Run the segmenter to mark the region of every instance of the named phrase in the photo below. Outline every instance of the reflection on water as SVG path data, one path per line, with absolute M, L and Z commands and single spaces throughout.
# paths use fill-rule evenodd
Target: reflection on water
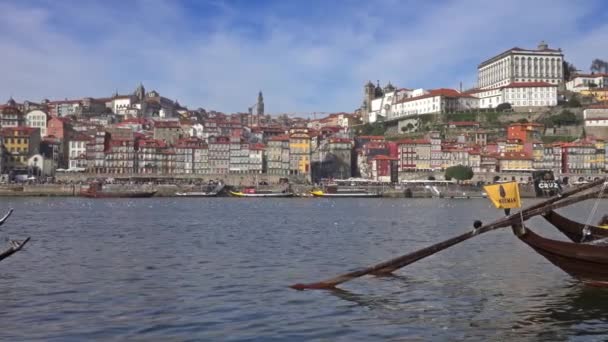
M 414 250 L 469 230 L 475 218 L 488 222 L 501 215 L 484 200 L 463 201 L 394 199 L 288 200 L 184 199 L 100 200 L 38 199 L 4 199 L 0 208 L 15 207 L 15 214 L 2 230 L 12 236 L 33 236 L 31 244 L 23 251 L 0 264 L 0 340 L 52 340 L 129 339 L 264 340 L 522 340 L 526 341 L 605 340 L 608 329 L 608 290 L 582 286 L 513 237 L 508 229 L 488 233 L 410 265 L 389 277 L 364 277 L 333 291 L 292 291 L 286 285 L 321 279 Z M 544 236 L 561 239 L 560 233 L 538 218 L 529 224 Z M 571 218 L 585 220 L 590 208 L 579 206 L 562 211 Z M 608 201 L 603 201 L 599 212 L 606 212 Z

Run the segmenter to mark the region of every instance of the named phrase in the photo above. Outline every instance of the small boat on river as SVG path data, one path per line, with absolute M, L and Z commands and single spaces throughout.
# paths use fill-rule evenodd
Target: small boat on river
M 315 197 L 343 198 L 375 198 L 380 197 L 383 195 L 379 192 L 368 191 L 360 188 L 340 188 L 337 186 L 329 185 L 323 190 L 319 189 L 311 191 L 311 194 Z
M 151 197 L 155 195 L 156 191 L 135 190 L 121 189 L 104 189 L 103 184 L 99 182 L 93 182 L 89 184 L 89 188 L 80 192 L 80 196 L 84 197 L 93 198 L 144 198 Z
M 223 189 L 225 184 L 221 183 L 217 183 L 219 184 L 213 189 L 209 191 L 196 191 L 182 192 L 178 192 L 177 191 L 176 196 L 183 197 L 214 197 L 218 195 Z
M 251 197 L 270 198 L 294 197 L 294 193 L 286 190 L 284 191 L 258 190 L 253 188 L 247 188 L 243 191 L 230 191 L 230 194 L 235 197 Z

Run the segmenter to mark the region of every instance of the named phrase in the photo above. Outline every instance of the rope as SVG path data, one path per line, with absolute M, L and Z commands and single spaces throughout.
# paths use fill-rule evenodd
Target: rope
M 586 221 L 584 228 L 583 227 L 581 242 L 584 242 L 588 236 L 592 235 L 591 234 L 589 227 L 592 218 L 594 217 L 599 205 L 600 200 L 602 197 L 608 182 L 605 181 L 602 186 L 597 198 L 595 202 L 591 212 Z

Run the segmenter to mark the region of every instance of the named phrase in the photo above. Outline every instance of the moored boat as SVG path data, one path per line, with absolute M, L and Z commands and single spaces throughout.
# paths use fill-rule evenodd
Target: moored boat
M 608 240 L 601 239 L 587 243 L 578 243 L 561 241 L 545 238 L 536 234 L 528 228 L 519 226 L 514 228 L 517 237 L 544 257 L 550 262 L 570 275 L 589 285 L 600 286 L 608 286 Z
M 103 189 L 102 183 L 98 182 L 93 182 L 89 184 L 89 188 L 80 192 L 80 196 L 91 198 L 144 198 L 151 197 L 155 195 L 156 191 L 134 190 L 111 190 Z
M 209 191 L 196 191 L 182 192 L 178 192 L 177 191 L 176 196 L 185 197 L 212 197 L 216 196 L 222 191 L 224 187 L 224 183 L 219 183 L 215 188 Z
M 333 184 L 327 186 L 323 189 L 316 189 L 310 192 L 314 197 L 346 198 L 350 197 L 363 198 L 374 198 L 383 196 L 380 192 L 369 191 L 365 189 L 361 188 L 343 188 Z
M 247 191 L 247 190 L 242 192 L 240 191 L 230 191 L 230 194 L 235 197 L 248 197 L 269 198 L 293 197 L 295 195 L 291 192 L 282 192 L 262 191 Z
M 580 223 L 569 219 L 561 215 L 554 211 L 548 211 L 541 216 L 561 232 L 574 242 L 579 242 L 583 241 L 583 232 L 585 224 Z M 608 237 L 608 229 L 592 225 L 587 226 L 589 234 L 585 239 L 591 241 L 606 238 Z
M 333 193 L 320 190 L 314 190 L 310 192 L 314 197 L 342 198 L 375 198 L 380 197 L 383 195 L 379 193 L 367 192 L 337 192 Z

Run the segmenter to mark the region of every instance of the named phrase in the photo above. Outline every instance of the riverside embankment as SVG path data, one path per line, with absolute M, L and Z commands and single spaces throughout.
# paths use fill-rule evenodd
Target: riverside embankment
M 431 188 L 422 186 L 410 187 L 401 185 L 393 186 L 365 186 L 360 189 L 370 192 L 381 192 L 383 197 L 396 198 L 428 198 L 432 197 L 455 198 L 478 198 L 484 195 L 482 187 L 452 184 L 448 186 Z M 0 186 L 0 197 L 36 196 L 53 197 L 67 197 L 78 196 L 82 190 L 87 188 L 88 184 L 5 184 Z M 103 186 L 109 190 L 119 188 L 123 190 L 133 190 L 156 191 L 155 197 L 175 197 L 177 192 L 200 191 L 200 187 L 189 184 L 148 184 L 108 184 Z M 310 185 L 297 185 L 291 185 L 291 190 L 298 196 L 307 196 L 314 187 Z M 520 184 L 522 197 L 534 197 L 534 190 L 532 185 Z M 280 190 L 281 186 L 274 186 L 260 186 L 259 189 L 272 190 Z M 240 185 L 228 185 L 226 189 L 240 188 Z

